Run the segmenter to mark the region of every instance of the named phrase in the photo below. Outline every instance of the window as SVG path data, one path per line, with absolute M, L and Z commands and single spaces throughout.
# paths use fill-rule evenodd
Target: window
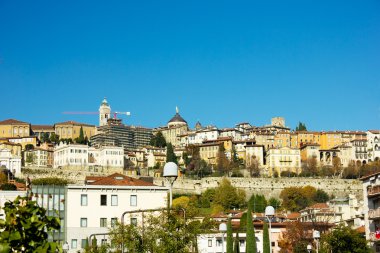
M 87 206 L 87 194 L 81 194 L 81 206 Z
M 101 195 L 101 201 L 100 199 L 101 204 L 100 202 L 101 206 L 106 206 L 107 204 L 107 195 Z
M 80 226 L 83 227 L 87 227 L 87 218 L 81 218 L 80 221 Z
M 101 239 L 101 245 L 106 245 L 107 243 L 107 239 Z
M 131 195 L 130 198 L 130 205 L 133 206 L 137 206 L 137 195 Z
M 87 239 L 82 239 L 81 241 L 81 245 L 82 249 L 84 249 L 88 246 L 88 242 Z
M 222 244 L 222 240 L 218 239 L 216 241 L 216 247 L 220 247 Z
M 245 247 L 245 240 L 240 240 L 240 247 Z
M 275 242 L 270 243 L 272 244 L 272 247 L 275 247 Z
M 114 227 L 116 225 L 117 219 L 118 218 L 111 218 L 111 227 Z
M 107 218 L 100 218 L 100 227 L 107 227 Z
M 72 239 L 71 242 L 71 249 L 76 249 L 77 247 L 77 239 Z
M 118 196 L 116 195 L 111 195 L 111 206 L 117 206 L 118 204 Z
M 209 239 L 208 242 L 208 247 L 212 247 L 212 239 Z
M 130 224 L 136 226 L 137 226 L 137 218 L 131 218 L 130 220 Z

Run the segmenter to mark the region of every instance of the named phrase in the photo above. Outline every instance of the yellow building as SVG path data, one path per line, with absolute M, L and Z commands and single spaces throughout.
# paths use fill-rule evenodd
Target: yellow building
M 312 158 L 316 159 L 317 163 L 319 160 L 319 151 L 320 145 L 318 144 L 305 144 L 301 146 L 300 151 L 301 158 L 301 162 L 305 162 L 309 159 Z
M 25 150 L 26 145 L 31 144 L 29 145 L 33 145 L 33 147 L 36 147 L 37 145 L 37 137 L 35 136 L 28 136 L 24 137 L 18 137 L 2 138 L 1 137 L 0 142 L 8 142 L 21 145 L 23 150 Z
M 293 149 L 286 147 L 281 148 L 272 148 L 268 150 L 266 157 L 266 161 L 268 169 L 268 173 L 271 177 L 275 171 L 281 176 L 281 172 L 293 172 L 297 173 L 297 174 L 301 172 L 300 149 Z
M 320 138 L 320 142 L 317 144 L 320 144 L 320 149 L 327 150 L 331 149 L 342 144 L 342 136 L 340 132 L 330 131 L 328 132 L 322 132 Z
M 31 128 L 29 123 L 24 122 L 13 119 L 9 119 L 1 121 L 0 122 L 0 137 L 2 138 L 15 137 L 21 137 L 30 136 L 30 128 Z
M 274 137 L 274 145 L 276 148 L 289 147 L 291 146 L 291 133 L 289 132 L 278 132 Z
M 216 143 L 218 142 L 212 142 L 214 143 L 201 144 L 197 147 L 199 147 L 199 152 L 200 158 L 210 164 L 215 165 L 217 164 L 218 154 L 223 143 L 222 142 Z
M 82 123 L 80 123 L 73 121 L 65 121 L 67 122 L 57 123 L 54 125 L 55 133 L 56 134 L 58 135 L 60 139 L 66 139 L 70 138 L 73 140 L 79 137 L 81 126 L 83 129 L 83 133 L 85 138 L 87 136 L 88 139 L 96 133 L 96 129 L 95 125 L 91 125 Z

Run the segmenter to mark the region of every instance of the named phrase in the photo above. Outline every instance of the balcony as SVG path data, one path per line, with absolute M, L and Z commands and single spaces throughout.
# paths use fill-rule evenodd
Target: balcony
M 380 208 L 376 208 L 378 209 L 370 209 L 368 213 L 369 217 L 369 219 L 380 219 Z
M 369 236 L 370 236 L 370 241 L 374 241 L 375 242 L 380 241 L 380 237 L 378 238 L 376 238 L 376 233 L 375 232 L 371 232 Z
M 369 199 L 371 197 L 375 197 L 379 195 L 380 195 L 380 185 L 376 185 L 378 186 L 375 186 L 368 188 L 367 192 L 368 194 Z

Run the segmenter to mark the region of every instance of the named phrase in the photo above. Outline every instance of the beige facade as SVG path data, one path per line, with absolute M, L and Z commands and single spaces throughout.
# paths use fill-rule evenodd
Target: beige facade
M 0 138 L 17 137 L 23 137 L 30 136 L 31 128 L 29 123 L 24 122 L 13 119 L 9 119 L 1 121 L 0 122 Z
M 300 150 L 298 149 L 293 149 L 285 147 L 283 148 L 278 148 L 280 149 L 275 148 L 269 149 L 266 156 L 266 161 L 269 175 L 271 175 L 276 171 L 280 176 L 282 171 L 289 171 L 297 173 L 300 173 L 301 169 L 301 161 Z
M 84 136 L 90 139 L 91 136 L 95 135 L 96 131 L 96 129 L 95 125 L 90 125 L 73 121 L 66 121 L 68 122 L 57 123 L 54 125 L 55 131 L 55 133 L 60 136 L 58 137 L 61 139 L 66 139 L 70 138 L 73 140 L 79 137 L 81 127 L 83 128 L 83 132 Z
M 203 144 L 199 145 L 199 152 L 200 158 L 206 161 L 206 162 L 210 164 L 215 165 L 217 164 L 218 154 L 223 143 L 221 142 L 217 143 L 211 143 Z
M 38 142 L 37 141 L 37 137 L 35 136 L 28 136 L 26 137 L 14 137 L 4 138 L 0 139 L 0 142 L 8 142 L 12 143 L 19 144 L 21 145 L 23 150 L 25 150 L 26 145 L 33 145 L 33 147 L 36 147 Z

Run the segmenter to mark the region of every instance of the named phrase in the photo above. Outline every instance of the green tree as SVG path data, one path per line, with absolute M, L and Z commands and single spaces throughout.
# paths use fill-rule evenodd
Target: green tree
M 364 237 L 363 237 L 355 230 L 347 226 L 340 225 L 335 229 L 327 234 L 322 236 L 321 243 L 322 247 L 321 252 L 347 253 L 367 253 L 371 252 Z
M 151 137 L 150 144 L 151 146 L 160 147 L 162 148 L 167 146 L 166 140 L 165 139 L 161 131 L 158 131 L 156 134 Z
M 50 142 L 49 135 L 49 133 L 42 133 L 41 138 L 41 140 L 44 144 L 46 142 Z
M 79 144 L 85 144 L 85 139 L 82 125 L 80 128 L 79 137 L 75 138 L 75 142 Z
M 233 242 L 232 227 L 231 220 L 229 217 L 227 224 L 227 242 L 226 253 L 233 253 Z
M 225 175 L 228 171 L 230 166 L 230 162 L 226 156 L 225 151 L 224 145 L 222 144 L 219 145 L 219 150 L 217 156 L 217 170 L 220 176 Z
M 31 164 L 34 162 L 34 156 L 33 152 L 28 152 L 30 153 L 27 153 L 25 161 L 26 163 Z
M 264 222 L 263 229 L 263 253 L 270 253 L 270 244 L 269 235 L 268 226 L 267 222 Z
M 257 252 L 257 248 L 256 241 L 255 232 L 253 224 L 252 215 L 252 211 L 250 206 L 248 206 L 247 215 L 246 235 L 246 253 L 255 253 Z
M 324 191 L 320 189 L 318 189 L 315 194 L 313 198 L 313 200 L 317 203 L 324 203 L 328 201 L 329 201 L 329 195 Z
M 5 219 L 0 221 L 0 252 L 59 252 L 63 252 L 58 243 L 47 241 L 49 231 L 60 229 L 60 218 L 47 216 L 44 208 L 38 206 L 35 201 L 31 201 L 26 197 L 22 197 L 18 196 L 13 202 L 7 201 L 4 206 Z
M 281 205 L 281 204 L 280 200 L 273 197 L 271 197 L 268 201 L 268 205 L 273 206 L 276 210 L 279 209 L 280 209 Z
M 6 184 L 2 184 L 0 187 L 1 190 L 6 191 L 13 191 L 17 190 L 17 186 L 11 183 L 4 183 Z
M 234 242 L 234 251 L 232 252 L 236 253 L 240 253 L 240 243 L 239 234 L 237 231 L 236 236 Z
M 59 139 L 59 135 L 58 135 L 53 132 L 53 133 L 50 134 L 50 140 L 52 143 L 56 143 L 57 144 L 58 143 L 60 138 Z
M 221 181 L 220 185 L 215 189 L 214 201 L 213 202 L 220 205 L 224 208 L 224 210 L 244 207 L 246 204 L 245 197 L 246 199 L 246 194 L 244 190 L 235 188 L 227 178 L 223 178 Z
M 178 164 L 177 158 L 174 152 L 173 147 L 171 143 L 168 143 L 167 145 L 166 162 L 173 162 L 177 164 Z
M 306 125 L 304 123 L 300 122 L 299 123 L 297 127 L 296 126 L 296 131 L 307 131 Z
M 26 144 L 25 146 L 25 150 L 33 150 L 34 149 L 34 145 L 32 144 Z
M 329 199 L 327 193 L 322 190 L 317 190 L 311 186 L 306 186 L 302 187 L 288 187 L 283 189 L 280 194 L 280 198 L 282 199 L 282 207 L 292 212 L 301 210 L 310 205 L 317 202 L 327 202 L 323 200 Z
M 251 207 L 253 211 L 254 212 L 258 212 L 263 213 L 265 210 L 266 205 L 267 207 L 267 202 L 264 196 L 262 195 L 256 194 L 252 194 L 252 195 L 248 202 Z

